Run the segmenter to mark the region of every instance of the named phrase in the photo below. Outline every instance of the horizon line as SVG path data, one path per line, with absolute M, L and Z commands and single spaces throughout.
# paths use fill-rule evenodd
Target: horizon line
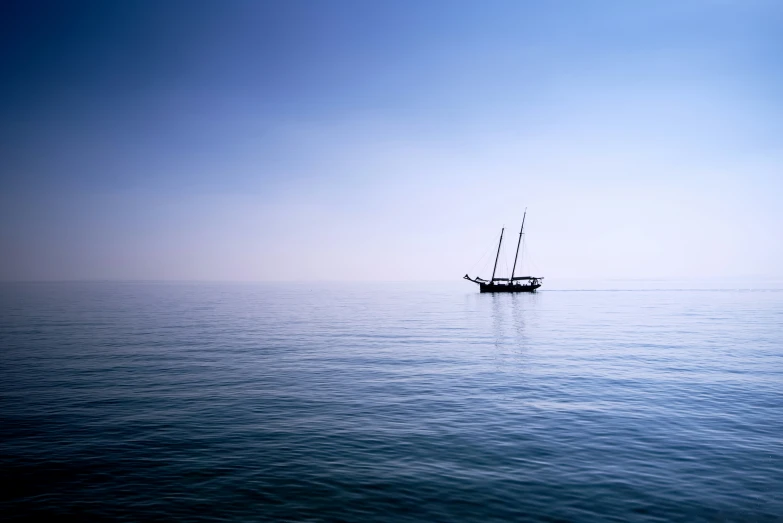
M 463 278 L 445 279 L 358 279 L 352 280 L 344 279 L 294 280 L 212 279 L 176 279 L 151 278 L 147 279 L 137 278 L 65 278 L 61 279 L 0 279 L 0 283 L 265 283 L 288 284 L 331 283 L 434 283 L 457 282 Z M 639 282 L 697 281 L 736 280 L 744 279 L 761 280 L 783 280 L 783 275 L 777 276 L 767 275 L 749 276 L 738 276 L 686 277 L 665 277 L 621 278 L 570 276 L 544 279 L 551 281 L 570 281 Z

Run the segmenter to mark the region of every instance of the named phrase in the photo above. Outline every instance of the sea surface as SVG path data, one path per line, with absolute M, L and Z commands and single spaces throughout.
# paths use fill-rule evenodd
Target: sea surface
M 729 288 L 650 281 L 544 286 L 537 294 L 481 295 L 468 281 L 450 283 L 4 283 L 0 292 L 0 518 L 141 521 L 517 521 L 620 522 L 783 521 L 783 288 L 738 284 Z

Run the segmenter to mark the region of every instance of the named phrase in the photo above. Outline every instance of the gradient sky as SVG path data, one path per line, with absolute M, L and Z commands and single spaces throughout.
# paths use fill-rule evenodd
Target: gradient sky
M 503 225 L 508 226 L 508 265 L 523 209 L 528 208 L 525 271 L 551 278 L 703 278 L 783 275 L 783 3 L 776 0 L 576 1 L 205 1 L 136 1 L 120 2 L 4 2 L 0 8 L 0 280 L 111 279 L 266 280 L 443 280 L 476 273 Z

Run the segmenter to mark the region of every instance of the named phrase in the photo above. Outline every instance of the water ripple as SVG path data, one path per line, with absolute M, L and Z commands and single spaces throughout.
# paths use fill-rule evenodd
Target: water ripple
M 0 508 L 7 518 L 60 517 L 125 520 L 466 521 L 783 521 L 783 293 L 740 290 L 549 291 L 527 296 L 479 295 L 459 284 L 295 285 L 241 284 L 60 283 L 0 285 L 0 464 L 5 485 Z

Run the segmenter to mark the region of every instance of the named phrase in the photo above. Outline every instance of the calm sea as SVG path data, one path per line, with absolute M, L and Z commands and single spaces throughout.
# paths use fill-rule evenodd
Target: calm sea
M 3 482 L 0 509 L 3 519 L 70 516 L 85 520 L 456 521 L 783 521 L 783 290 L 779 288 L 683 288 L 664 282 L 552 286 L 532 295 L 480 295 L 468 281 L 442 284 L 34 283 L 0 285 L 0 461 Z

